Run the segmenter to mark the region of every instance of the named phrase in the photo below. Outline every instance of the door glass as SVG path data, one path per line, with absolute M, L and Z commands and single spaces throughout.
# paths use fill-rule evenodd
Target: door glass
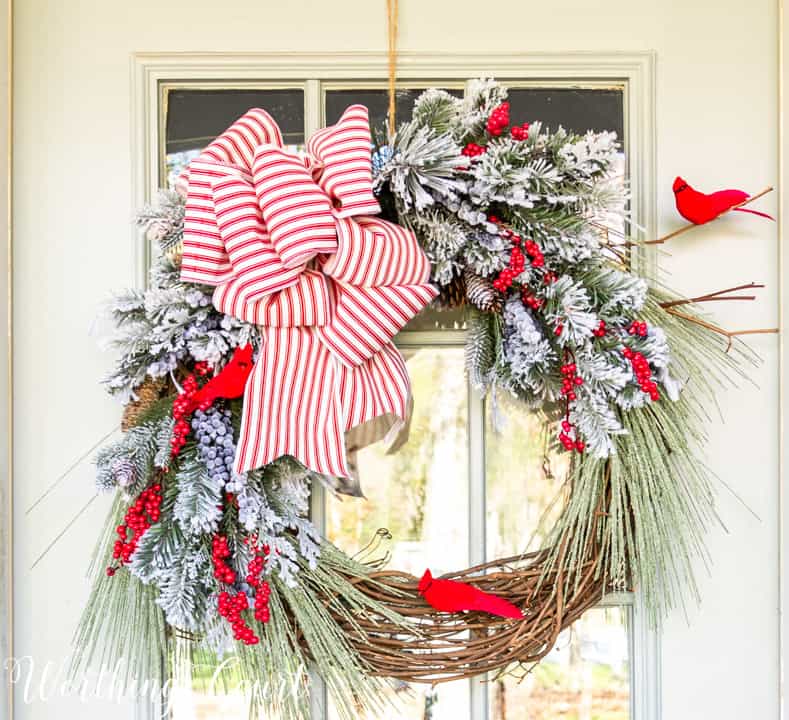
M 560 125 L 569 131 L 582 134 L 589 130 L 600 131 L 615 131 L 620 140 L 624 140 L 624 97 L 622 88 L 532 88 L 511 88 L 508 92 L 511 118 L 519 122 L 525 121 L 530 122 L 539 120 L 544 126 L 554 130 Z
M 389 553 L 391 558 L 387 566 L 419 576 L 428 568 L 436 575 L 468 566 L 469 528 L 468 421 L 468 407 L 462 348 L 423 348 L 416 350 L 404 349 L 415 402 L 408 442 L 393 455 L 388 455 L 381 444 L 370 446 L 358 454 L 359 475 L 365 498 L 329 498 L 327 502 L 327 538 L 341 549 L 353 554 L 374 539 L 379 528 L 386 528 L 391 535 L 391 541 L 375 544 L 365 559 L 371 560 Z M 436 686 L 399 684 L 391 694 L 396 709 L 387 715 L 387 720 L 460 720 L 469 716 L 469 685 L 465 680 Z
M 419 575 L 429 566 L 434 574 L 462 568 L 468 561 L 468 408 L 462 348 L 425 348 L 414 350 L 402 349 L 407 362 L 414 398 L 414 409 L 407 443 L 390 456 L 382 442 L 372 445 L 358 452 L 358 471 L 364 498 L 341 497 L 328 499 L 326 537 L 342 549 L 353 554 L 366 545 L 380 528 L 388 528 L 393 541 L 382 546 L 392 555 L 391 566 Z
M 560 635 L 554 648 L 542 662 L 528 673 L 522 668 L 511 668 L 511 673 L 491 682 L 489 690 L 489 720 L 624 720 L 630 719 L 629 642 L 630 609 L 621 607 L 600 607 L 589 610 L 567 630 Z
M 552 451 L 551 430 L 541 413 L 528 410 L 500 390 L 494 400 L 488 400 L 485 446 L 486 480 L 486 548 L 488 560 L 507 557 L 539 549 L 544 543 L 549 532 L 561 512 L 567 489 L 565 480 L 569 466 L 569 453 Z
M 330 89 L 325 92 L 325 118 L 326 124 L 336 123 L 346 108 L 354 104 L 361 104 L 368 107 L 371 125 L 374 135 L 378 132 L 381 139 L 386 139 L 386 124 L 389 105 L 389 97 L 387 89 L 360 89 Z M 398 124 L 410 119 L 415 101 L 428 86 L 420 88 L 409 88 L 396 90 L 396 120 Z M 463 93 L 462 87 L 446 90 L 457 97 L 462 97 Z
M 567 720 L 627 720 L 630 716 L 629 606 L 591 609 L 561 635 L 554 650 L 528 675 L 520 668 L 512 668 L 510 674 L 491 682 L 488 695 L 490 720 L 552 720 L 557 717 Z M 489 407 L 486 429 L 486 547 L 488 559 L 514 556 L 541 548 L 562 509 L 568 490 L 566 480 L 570 457 L 568 453 L 550 451 L 549 436 L 553 429 L 539 413 L 529 411 L 505 397 L 497 399 L 495 410 Z
M 277 122 L 282 132 L 285 145 L 295 149 L 304 144 L 304 92 L 300 89 L 198 89 L 180 88 L 167 90 L 165 98 L 166 117 L 165 125 L 164 169 L 168 187 L 172 187 L 184 166 L 215 138 L 251 108 L 261 107 L 267 110 Z

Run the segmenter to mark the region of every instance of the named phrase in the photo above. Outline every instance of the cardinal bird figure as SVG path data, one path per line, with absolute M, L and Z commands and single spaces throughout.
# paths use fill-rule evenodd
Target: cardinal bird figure
M 677 176 L 673 184 L 677 210 L 683 217 L 692 223 L 697 225 L 709 222 L 728 210 L 735 210 L 760 216 L 772 220 L 774 219 L 768 214 L 747 208 L 736 206 L 749 199 L 750 195 L 741 190 L 731 189 L 723 190 L 707 194 L 699 192 L 693 188 L 682 178 Z
M 248 344 L 244 346 L 236 348 L 230 360 L 220 372 L 203 386 L 193 397 L 192 402 L 193 408 L 206 409 L 212 405 L 215 400 L 220 398 L 231 399 L 241 397 L 244 393 L 246 383 L 253 366 L 252 360 L 253 348 Z
M 522 611 L 513 604 L 495 595 L 483 591 L 463 582 L 443 579 L 435 579 L 428 568 L 421 579 L 418 588 L 419 594 L 435 609 L 446 612 L 479 611 L 506 618 L 521 619 L 523 615 Z

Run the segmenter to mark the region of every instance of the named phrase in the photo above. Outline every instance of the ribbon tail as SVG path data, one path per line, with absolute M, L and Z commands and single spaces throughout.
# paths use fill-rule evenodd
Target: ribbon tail
M 414 408 L 413 396 L 409 394 L 407 409 L 407 417 L 392 427 L 389 433 L 383 440 L 388 445 L 387 454 L 392 455 L 399 451 L 409 440 Z
M 346 458 L 342 404 L 339 391 L 337 362 L 316 336 L 313 328 L 261 328 L 263 343 L 258 360 L 246 385 L 240 435 L 233 469 L 240 473 L 261 467 L 284 455 L 292 456 L 310 470 L 327 476 L 348 477 L 350 473 Z

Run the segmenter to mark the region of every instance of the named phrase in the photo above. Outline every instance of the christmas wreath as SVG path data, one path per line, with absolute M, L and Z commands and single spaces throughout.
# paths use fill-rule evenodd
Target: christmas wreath
M 98 487 L 116 495 L 96 552 L 92 593 L 76 638 L 78 670 L 95 661 L 113 666 L 121 656 L 136 677 L 161 677 L 172 657 L 166 643 L 183 643 L 211 665 L 233 652 L 255 702 L 267 706 L 267 717 L 306 718 L 309 713 L 309 667 L 323 679 L 344 719 L 380 702 L 390 679 L 432 683 L 532 666 L 549 652 L 559 633 L 612 589 L 639 588 L 655 620 L 693 589 L 692 560 L 704 554 L 703 534 L 715 511 L 708 472 L 697 453 L 704 438 L 704 403 L 752 357 L 727 334 L 700 317 L 696 305 L 638 274 L 639 241 L 630 237 L 626 187 L 615 170 L 618 142 L 612 132 L 578 134 L 511 122 L 505 89 L 491 80 L 480 80 L 462 100 L 432 88 L 418 98 L 412 116 L 385 145 L 373 146 L 365 107 L 350 107 L 337 124 L 317 132 L 298 156 L 285 151 L 277 125 L 264 110 L 251 110 L 190 163 L 174 190 L 163 191 L 139 216 L 139 224 L 163 250 L 152 265 L 148 289 L 123 292 L 111 302 L 119 361 L 106 387 L 125 402 L 123 435 L 102 448 L 96 459 Z M 438 306 L 463 305 L 467 312 L 466 370 L 481 393 L 509 393 L 554 424 L 557 448 L 572 453 L 567 501 L 544 549 L 436 578 L 414 576 L 351 558 L 320 537 L 308 516 L 310 485 L 321 482 L 333 491 L 360 494 L 352 457 L 361 446 L 386 439 L 396 446 L 407 438 L 410 397 L 408 374 L 391 338 L 437 296 Z

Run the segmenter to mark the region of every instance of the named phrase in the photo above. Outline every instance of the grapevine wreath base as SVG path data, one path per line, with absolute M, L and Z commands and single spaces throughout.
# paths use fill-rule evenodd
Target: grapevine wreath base
M 532 553 L 480 565 L 444 577 L 472 583 L 485 591 L 494 593 L 525 609 L 525 618 L 517 623 L 483 613 L 439 613 L 418 596 L 419 579 L 404 573 L 391 570 L 371 571 L 366 579 L 350 580 L 358 590 L 410 621 L 407 625 L 382 618 L 360 616 L 356 618 L 356 629 L 338 617 L 338 622 L 346 631 L 355 651 L 374 674 L 404 681 L 436 683 L 474 677 L 508 668 L 511 673 L 513 664 L 528 667 L 540 661 L 553 647 L 561 631 L 568 627 L 588 609 L 599 602 L 605 590 L 605 582 L 596 576 L 597 556 L 592 552 L 579 568 L 578 582 L 566 589 L 562 570 L 544 573 L 545 553 Z
M 528 670 L 551 650 L 558 636 L 607 592 L 638 586 L 654 621 L 695 589 L 691 563 L 704 554 L 703 533 L 715 514 L 709 475 L 697 452 L 704 439 L 705 403 L 753 357 L 733 336 L 700 317 L 697 303 L 723 296 L 716 292 L 691 301 L 645 280 L 630 268 L 640 243 L 627 235 L 626 190 L 616 172 L 617 142 L 611 133 L 576 134 L 510 122 L 505 89 L 488 80 L 476 82 L 462 101 L 438 90 L 426 91 L 390 142 L 372 150 L 366 108 L 350 107 L 338 124 L 317 132 L 299 158 L 284 151 L 277 124 L 262 110 L 252 110 L 187 165 L 176 191 L 164 191 L 138 220 L 161 248 L 146 290 L 122 293 L 111 303 L 119 360 L 106 385 L 126 402 L 122 435 L 97 454 L 97 486 L 116 495 L 93 565 L 94 586 L 76 637 L 73 671 L 124 661 L 127 687 L 195 661 L 223 669 L 226 657 L 237 658 L 227 682 L 246 681 L 253 707 L 265 707 L 266 717 L 308 718 L 310 709 L 309 667 L 323 679 L 342 718 L 380 709 L 392 680 L 429 683 Z M 498 392 L 510 393 L 556 428 L 556 448 L 572 454 L 561 514 L 542 550 L 459 571 L 431 582 L 383 566 L 367 548 L 368 562 L 350 557 L 320 537 L 308 516 L 310 484 L 321 483 L 337 494 L 362 495 L 353 460 L 359 449 L 388 435 L 395 449 L 407 439 L 410 393 L 404 363 L 390 339 L 438 293 L 437 306 L 464 306 L 468 317 L 467 369 L 472 382 L 495 403 Z

